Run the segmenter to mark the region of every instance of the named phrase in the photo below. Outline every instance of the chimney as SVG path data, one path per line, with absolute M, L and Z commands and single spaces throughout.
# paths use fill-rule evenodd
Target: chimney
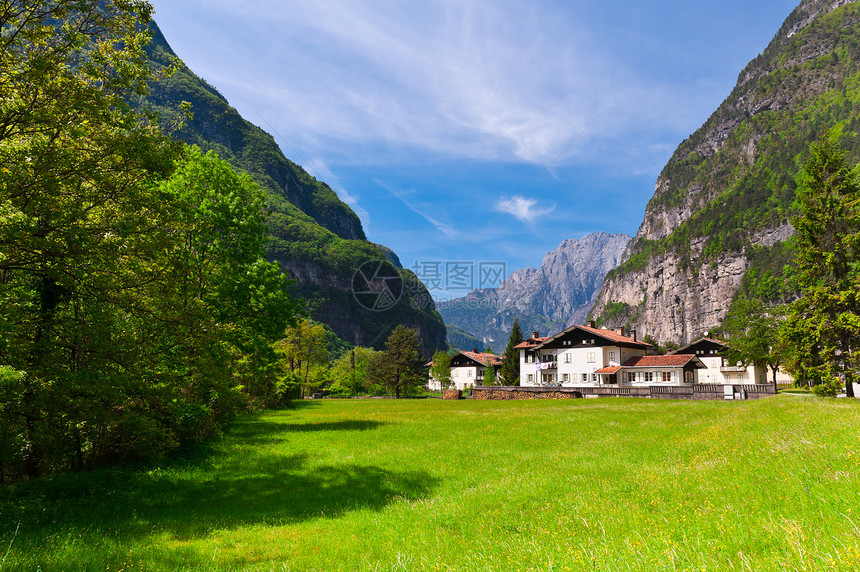
M 539 335 L 539 331 L 533 331 L 532 333 L 532 337 L 535 338 L 541 337 Z
M 634 342 L 637 341 L 637 334 L 636 330 L 632 330 L 629 332 L 630 336 Z
M 472 350 L 473 353 L 480 353 L 478 349 L 474 348 Z
M 615 329 L 615 333 L 621 336 L 624 336 L 625 334 L 624 327 L 620 327 Z
M 588 320 L 588 327 L 592 328 L 596 328 L 596 323 L 594 320 L 590 320 L 589 322 Z

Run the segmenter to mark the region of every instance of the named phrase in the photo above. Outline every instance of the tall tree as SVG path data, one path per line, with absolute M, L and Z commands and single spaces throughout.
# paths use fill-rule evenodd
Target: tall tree
M 518 345 L 524 341 L 523 335 L 517 318 L 515 318 L 503 358 L 500 374 L 501 382 L 507 386 L 520 386 L 520 373 L 519 350 L 513 349 Z
M 484 370 L 483 385 L 488 386 L 494 386 L 498 384 L 498 379 L 495 368 L 490 364 L 488 363 L 487 367 Z
M 777 384 L 777 372 L 784 359 L 785 349 L 780 331 L 784 310 L 782 306 L 769 306 L 759 300 L 748 298 L 740 298 L 735 301 L 722 326 L 729 338 L 729 343 L 726 356 L 730 362 L 740 362 L 746 365 L 751 364 L 771 369 L 774 391 Z
M 844 154 L 837 146 L 832 135 L 811 146 L 810 155 L 798 177 L 797 204 L 801 213 L 792 221 L 796 231 L 797 280 L 802 290 L 802 297 L 791 305 L 786 328 L 795 355 L 791 364 L 803 363 L 803 373 L 817 381 L 826 382 L 835 378 L 844 381 L 847 395 L 853 397 L 853 382 L 860 364 L 856 336 L 860 328 L 860 218 L 860 188 L 857 171 L 847 165 Z
M 421 384 L 422 380 L 421 372 L 422 364 L 420 351 L 421 345 L 417 331 L 402 325 L 398 325 L 386 341 L 386 349 L 373 357 L 369 362 L 366 375 L 372 383 L 377 383 L 385 386 L 389 392 L 400 398 L 401 392 L 407 394 L 415 387 Z
M 272 355 L 269 346 L 295 310 L 278 267 L 264 260 L 265 210 L 258 189 L 213 157 L 183 149 L 158 130 L 153 116 L 129 106 L 153 77 L 142 48 L 148 38 L 151 5 L 139 0 L 39 0 L 0 2 L 0 281 L 0 367 L 6 366 L 2 392 L 12 391 L 0 410 L 0 425 L 12 434 L 18 477 L 105 459 L 156 459 L 183 440 L 213 433 L 234 412 L 237 392 Z
M 124 331 L 126 314 L 144 296 L 164 244 L 158 223 L 164 205 L 154 183 L 170 173 L 179 148 L 157 130 L 151 117 L 131 110 L 127 101 L 143 91 L 152 74 L 141 49 L 146 41 L 151 8 L 147 2 L 92 0 L 31 0 L 0 2 L 0 270 L 0 362 L 25 373 L 13 416 L 21 435 L 26 474 L 34 477 L 46 466 L 49 451 L 66 450 L 70 441 L 81 459 L 83 432 L 93 425 L 114 444 L 122 440 L 123 424 L 142 408 L 117 408 L 116 397 L 131 390 L 140 395 L 148 393 L 130 373 L 129 366 L 141 352 L 132 332 Z
M 332 391 L 355 395 L 361 394 L 367 390 L 367 370 L 369 361 L 379 352 L 371 348 L 358 346 L 340 356 L 332 366 L 330 374 L 333 382 L 331 387 Z
M 451 356 L 449 356 L 447 352 L 439 350 L 433 355 L 433 364 L 430 369 L 430 376 L 440 383 L 440 388 L 443 390 L 451 386 L 452 382 L 451 375 Z
M 308 387 L 312 371 L 326 364 L 328 360 L 328 353 L 326 349 L 326 332 L 324 327 L 304 318 L 300 323 L 293 327 L 287 329 L 285 337 L 276 345 L 283 352 L 289 369 L 299 375 L 302 383 L 302 396 Z

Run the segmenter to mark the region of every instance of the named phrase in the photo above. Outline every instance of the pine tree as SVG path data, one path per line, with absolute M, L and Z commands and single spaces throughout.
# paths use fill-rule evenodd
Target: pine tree
M 792 304 L 784 331 L 787 343 L 794 353 L 789 364 L 793 372 L 802 372 L 812 383 L 832 383 L 837 377 L 845 382 L 847 396 L 853 397 L 852 383 L 860 361 L 857 356 L 856 332 L 860 331 L 860 266 L 860 207 L 860 183 L 856 169 L 849 168 L 842 153 L 831 136 L 811 146 L 811 154 L 798 178 L 797 202 L 801 214 L 792 221 L 796 231 L 798 282 L 802 289 L 802 297 Z
M 513 348 L 524 341 L 523 335 L 517 318 L 515 319 L 506 348 L 500 373 L 501 382 L 507 386 L 520 386 L 519 351 Z

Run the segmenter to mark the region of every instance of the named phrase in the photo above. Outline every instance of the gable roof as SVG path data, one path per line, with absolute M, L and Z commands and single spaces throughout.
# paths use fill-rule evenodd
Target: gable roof
M 529 349 L 533 348 L 542 343 L 549 340 L 551 337 L 531 337 L 526 340 L 515 346 L 514 345 L 514 349 Z
M 466 351 L 462 351 L 457 355 L 462 355 L 485 366 L 490 366 L 501 365 L 502 361 L 501 357 L 491 353 Z
M 715 345 L 722 347 L 726 347 L 728 346 L 727 342 L 717 339 L 709 337 L 702 337 L 688 344 L 669 353 L 670 355 L 674 354 L 691 353 L 690 350 L 696 346 L 705 343 L 712 343 Z
M 636 356 L 630 358 L 622 364 L 622 368 L 646 368 L 669 367 L 683 367 L 691 363 L 696 367 L 702 369 L 706 367 L 696 355 L 692 354 L 672 354 L 668 355 Z
M 541 342 L 537 347 L 542 347 L 547 344 L 563 337 L 574 330 L 579 330 L 604 339 L 617 344 L 638 347 L 645 349 L 653 346 L 652 345 L 618 333 L 613 330 L 579 325 L 575 325 Z

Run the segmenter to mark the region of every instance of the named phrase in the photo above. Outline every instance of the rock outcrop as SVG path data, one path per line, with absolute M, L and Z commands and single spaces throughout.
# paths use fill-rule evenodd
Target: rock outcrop
M 860 126 L 860 92 L 857 81 L 860 76 L 860 5 L 851 0 L 805 0 L 794 10 L 765 51 L 741 72 L 735 89 L 705 124 L 679 146 L 655 184 L 655 193 L 647 207 L 642 223 L 619 268 L 609 273 L 591 315 L 612 327 L 626 325 L 662 341 L 686 342 L 721 324 L 737 292 L 763 274 L 763 249 L 784 255 L 785 241 L 794 232 L 791 223 L 798 159 L 803 157 L 811 143 L 827 131 L 841 135 L 840 142 L 854 160 L 860 157 L 860 144 L 854 135 Z M 781 268 L 768 268 L 768 280 L 781 280 Z M 777 287 L 776 296 L 790 295 Z
M 499 288 L 474 290 L 464 297 L 440 305 L 440 311 L 445 321 L 474 334 L 500 351 L 506 343 L 515 318 L 519 319 L 522 330 L 556 333 L 570 325 L 583 322 L 595 301 L 606 273 L 617 266 L 630 239 L 628 235 L 597 232 L 576 240 L 565 240 L 554 250 L 545 255 L 540 268 L 525 268 L 512 273 Z

